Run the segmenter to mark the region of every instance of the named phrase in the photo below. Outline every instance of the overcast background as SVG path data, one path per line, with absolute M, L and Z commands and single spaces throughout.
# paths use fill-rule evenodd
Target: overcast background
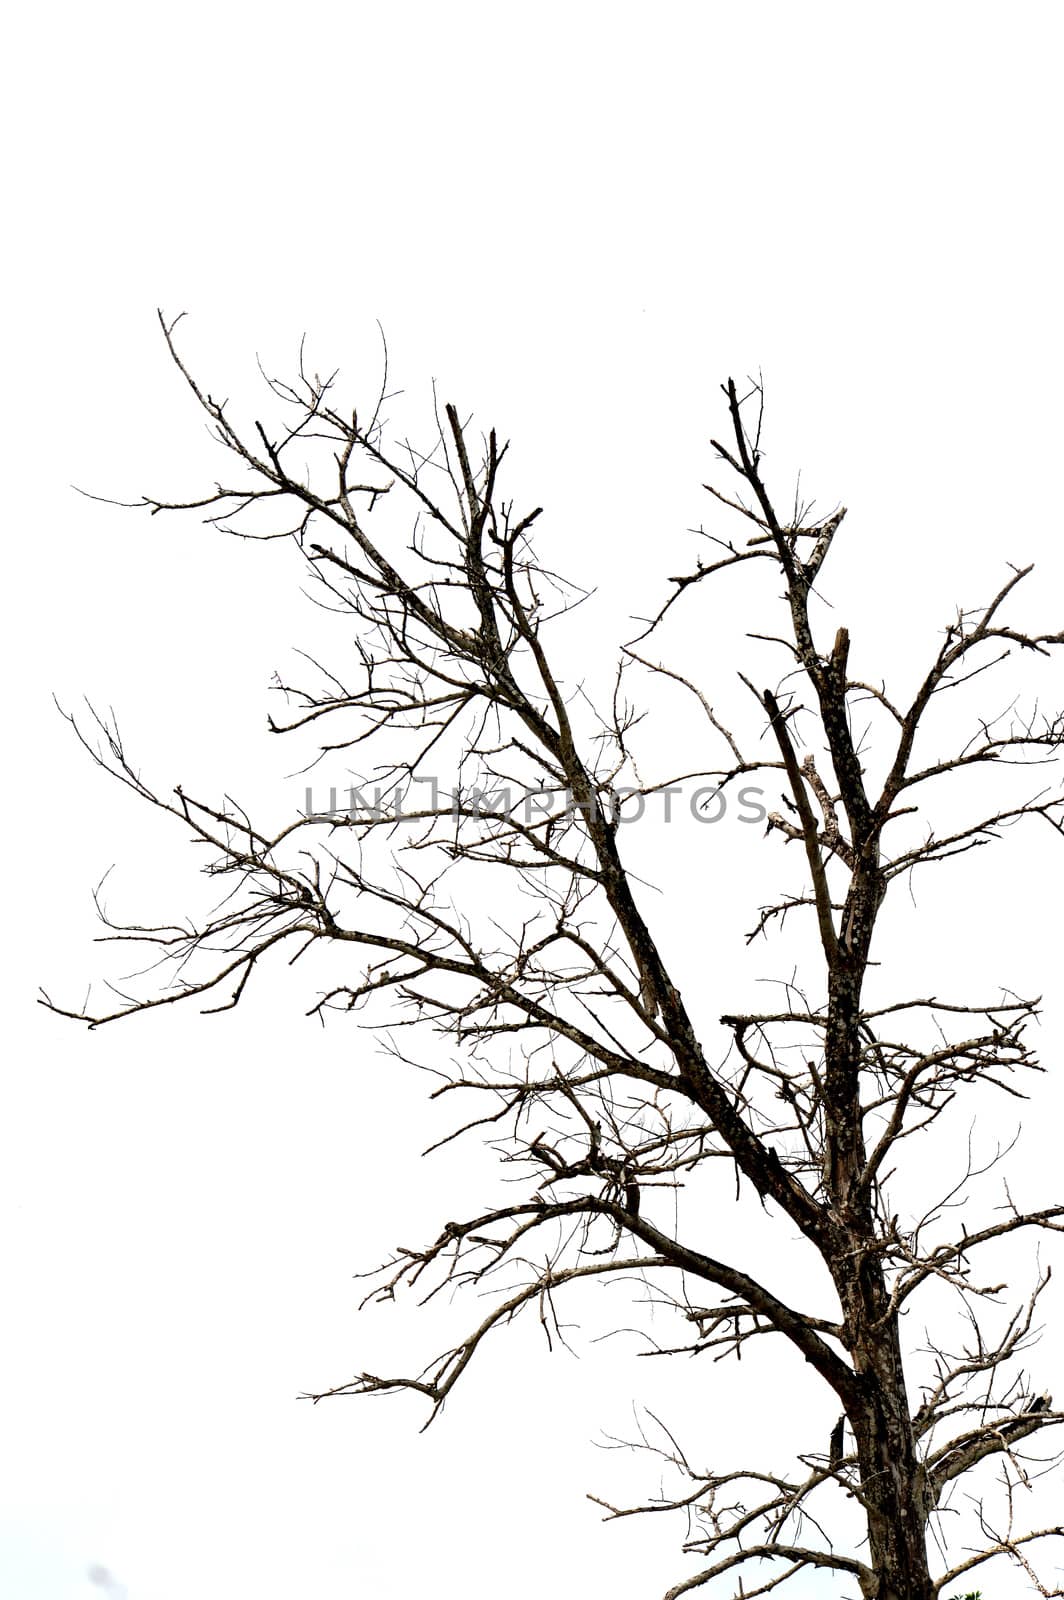
M 655 1472 L 594 1449 L 594 1438 L 632 1429 L 632 1394 L 662 1409 L 700 1463 L 736 1461 L 800 1422 L 799 1446 L 823 1449 L 835 1412 L 776 1351 L 736 1369 L 685 1366 L 671 1378 L 618 1340 L 547 1358 L 534 1321 L 495 1341 L 426 1436 L 416 1401 L 306 1403 L 295 1396 L 367 1368 L 421 1364 L 440 1342 L 409 1304 L 357 1317 L 354 1274 L 476 1200 L 476 1161 L 419 1161 L 434 1126 L 415 1075 L 396 1074 L 364 1031 L 305 1019 L 316 993 L 280 974 L 224 1018 L 175 1010 L 91 1035 L 32 1006 L 37 984 L 70 1004 L 105 970 L 89 891 L 113 861 L 108 903 L 117 914 L 174 916 L 188 905 L 196 856 L 91 767 L 51 703 L 114 705 L 134 759 L 153 782 L 295 810 L 303 794 L 281 742 L 264 736 L 270 674 L 320 637 L 288 549 L 231 543 L 192 520 L 151 519 L 79 498 L 69 485 L 122 498 L 200 493 L 221 467 L 163 349 L 153 310 L 188 311 L 183 348 L 212 391 L 262 410 L 255 363 L 290 371 L 305 332 L 312 367 L 341 367 L 352 398 L 376 392 L 382 323 L 410 431 L 431 420 L 431 385 L 514 441 L 508 486 L 521 504 L 543 504 L 543 555 L 598 592 L 572 660 L 604 682 L 627 621 L 693 562 L 726 376 L 764 371 L 773 485 L 851 509 L 825 588 L 866 672 L 906 688 L 955 607 L 989 597 L 1010 560 L 1039 562 L 1021 617 L 1059 626 L 1064 586 L 1058 483 L 1061 428 L 1059 8 L 1048 5 L 625 4 L 249 6 L 191 3 L 177 11 L 109 4 L 28 9 L 8 37 L 8 323 L 4 342 L 7 557 L 7 1029 L 0 1211 L 0 1592 L 14 1600 L 85 1600 L 96 1563 L 135 1600 L 189 1600 L 581 1594 L 648 1600 L 690 1570 L 666 1518 L 601 1526 L 585 1492 L 654 1492 Z M 883 930 L 900 979 L 946 993 L 980 981 L 1046 995 L 1043 1078 L 1015 1171 L 1030 1203 L 1059 1199 L 1061 877 L 1064 854 L 1046 832 L 937 872 Z M 771 947 L 742 945 L 757 898 L 744 829 L 661 830 L 656 920 L 710 1022 L 781 968 Z M 676 649 L 731 706 L 741 704 L 699 590 L 676 633 Z M 1032 1355 L 1032 1378 L 1064 1395 L 1059 1333 Z M 986 1149 L 1016 1126 L 1011 1100 L 978 1127 Z M 1002 1572 L 984 1585 L 995 1596 L 1027 1592 Z M 633 1320 L 618 1289 L 600 1319 Z M 1015 1284 L 1028 1284 L 1032 1251 L 1019 1250 Z

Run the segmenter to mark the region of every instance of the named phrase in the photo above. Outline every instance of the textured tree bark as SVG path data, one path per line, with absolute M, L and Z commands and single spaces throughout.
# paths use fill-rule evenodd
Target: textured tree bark
M 879 1266 L 871 1262 L 851 1277 L 848 1290 L 840 1284 L 848 1327 L 853 1329 L 852 1359 L 861 1381 L 862 1399 L 851 1418 L 857 1449 L 869 1537 L 869 1564 L 875 1576 L 875 1587 L 866 1588 L 866 1600 L 933 1600 L 935 1591 L 929 1570 L 926 1546 L 926 1508 L 912 1428 L 896 1316 L 885 1313 L 887 1299 Z
M 846 1341 L 858 1382 L 850 1416 L 858 1455 L 860 1490 L 867 1519 L 871 1576 L 864 1582 L 865 1600 L 934 1600 L 935 1588 L 929 1569 L 926 1544 L 927 1505 L 912 1423 L 896 1309 L 892 1307 L 884 1272 L 870 1185 L 863 1177 L 868 1159 L 863 1132 L 860 1083 L 861 1045 L 860 1040 L 861 992 L 879 897 L 876 866 L 866 851 L 866 865 L 856 870 L 844 920 L 850 930 L 836 951 L 829 986 L 829 1024 L 826 1036 L 825 1119 L 827 1160 L 825 1180 L 829 1210 L 837 1231 L 829 1262 L 843 1312 Z

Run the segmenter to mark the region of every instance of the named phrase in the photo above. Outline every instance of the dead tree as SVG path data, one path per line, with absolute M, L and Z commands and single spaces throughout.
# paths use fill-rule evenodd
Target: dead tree
M 1031 1574 L 1030 1547 L 1064 1528 L 1020 1526 L 1013 1490 L 1048 1461 L 1032 1449 L 1064 1416 L 1032 1389 L 1022 1362 L 1048 1269 L 991 1333 L 986 1308 L 1003 1290 L 978 1275 L 983 1248 L 1018 1232 L 1061 1232 L 1064 1204 L 1024 1211 L 1010 1201 L 956 1236 L 945 1204 L 911 1228 L 900 1224 L 890 1168 L 982 1085 L 1017 1094 L 1037 1063 L 1029 1035 L 1038 1002 L 1006 993 L 940 1002 L 934 990 L 869 1006 L 863 995 L 876 925 L 887 894 L 927 864 L 964 854 L 1016 820 L 1064 833 L 1064 797 L 1044 786 L 1064 743 L 1064 715 L 976 715 L 971 734 L 948 752 L 927 754 L 917 737 L 936 698 L 1016 652 L 1049 658 L 1064 632 L 1025 633 L 1007 621 L 1012 594 L 1031 568 L 1013 568 L 989 603 L 954 615 L 911 700 L 851 676 L 846 627 L 824 646 L 809 611 L 845 514 L 781 516 L 761 471 L 761 389 L 724 385 L 729 431 L 714 447 L 735 491 L 711 490 L 743 535 L 718 539 L 618 657 L 618 678 L 641 667 L 698 696 L 722 753 L 709 778 L 722 791 L 757 774 L 782 794 L 767 831 L 801 867 L 802 887 L 761 909 L 752 938 L 807 916 L 810 973 L 775 1012 L 729 1011 L 716 1057 L 700 1037 L 624 857 L 619 820 L 635 715 L 619 686 L 611 709 L 592 722 L 548 648 L 552 619 L 580 596 L 535 560 L 530 538 L 539 510 L 518 513 L 501 488 L 507 445 L 477 435 L 448 404 L 427 453 L 387 442 L 382 399 L 368 417 L 338 407 L 332 379 L 269 380 L 288 425 L 245 429 L 190 374 L 164 322 L 170 353 L 231 459 L 235 479 L 183 504 L 143 499 L 151 514 L 193 509 L 242 537 L 290 537 L 328 602 L 358 622 L 354 658 L 287 696 L 295 708 L 273 731 L 330 727 L 322 749 L 372 753 L 375 804 L 302 816 L 269 834 L 233 805 L 152 792 L 131 765 L 111 721 L 80 732 L 99 761 L 208 848 L 225 899 L 196 926 L 111 925 L 113 938 L 145 945 L 173 965 L 169 985 L 77 1013 L 93 1026 L 184 1000 L 231 1009 L 272 961 L 324 945 L 348 948 L 351 976 L 314 998 L 314 1012 L 356 1011 L 383 994 L 397 1027 L 427 1025 L 449 1040 L 460 1063 L 439 1092 L 473 1103 L 454 1131 L 490 1136 L 524 1186 L 512 1202 L 442 1226 L 433 1241 L 384 1265 L 374 1295 L 443 1282 L 489 1290 L 504 1269 L 511 1278 L 462 1341 L 418 1375 L 360 1374 L 329 1394 L 417 1390 L 436 1415 L 489 1333 L 531 1306 L 548 1319 L 571 1283 L 638 1274 L 687 1329 L 676 1348 L 718 1359 L 767 1334 L 787 1339 L 825 1386 L 824 1431 L 785 1474 L 747 1463 L 699 1472 L 676 1443 L 663 1452 L 678 1475 L 674 1495 L 640 1507 L 605 1506 L 609 1516 L 676 1508 L 699 1566 L 667 1591 L 759 1595 L 809 1567 L 869 1600 L 927 1600 L 992 1558 L 1007 1557 Z M 747 562 L 764 570 L 767 648 L 785 652 L 784 675 L 747 672 L 751 734 L 742 740 L 718 719 L 701 687 L 655 659 L 673 607 Z M 682 1238 L 672 1222 L 675 1194 L 711 1161 L 728 1163 L 790 1239 L 796 1230 L 822 1264 L 833 1300 L 823 1315 L 789 1302 L 702 1224 Z M 1039 795 L 997 801 L 959 826 L 936 831 L 927 796 L 976 769 L 989 789 L 1005 764 L 1041 763 Z M 954 1353 L 938 1342 L 928 1363 L 903 1340 L 901 1313 L 930 1286 L 948 1286 L 967 1308 L 969 1337 Z M 975 1544 L 939 1515 L 959 1485 L 989 1460 L 1003 1468 L 1006 1509 L 998 1520 L 977 1476 Z M 865 1534 L 844 1550 L 825 1531 L 840 1496 L 859 1506 Z M 854 731 L 856 706 L 868 717 L 885 777 L 873 786 Z M 951 1174 L 948 1200 L 974 1175 Z M 638 779 L 627 795 L 667 787 Z M 782 584 L 784 619 L 771 621 Z

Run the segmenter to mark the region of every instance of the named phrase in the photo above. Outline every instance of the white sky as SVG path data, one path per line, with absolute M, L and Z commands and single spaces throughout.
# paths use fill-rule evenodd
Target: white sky
M 189 312 L 183 347 L 214 392 L 254 396 L 254 357 L 283 372 L 306 331 L 313 365 L 342 367 L 354 395 L 374 392 L 381 320 L 411 419 L 430 417 L 430 382 L 513 441 L 509 485 L 520 502 L 544 504 L 542 549 L 579 580 L 600 585 L 580 657 L 592 675 L 636 612 L 694 557 L 725 376 L 763 369 L 775 482 L 851 507 L 829 592 L 868 671 L 906 684 L 955 606 L 988 597 L 1009 561 L 1038 561 L 1028 615 L 1059 626 L 1064 584 L 1060 509 L 1059 9 L 1048 5 L 663 4 L 497 6 L 216 4 L 175 11 L 109 4 L 28 9 L 10 37 L 6 418 L 9 584 L 8 1054 L 0 1174 L 4 1307 L 0 1349 L 0 1593 L 15 1600 L 84 1600 L 97 1562 L 136 1600 L 264 1600 L 600 1594 L 648 1600 L 688 1571 L 673 1530 L 641 1518 L 603 1529 L 583 1494 L 642 1480 L 589 1441 L 631 1427 L 631 1394 L 663 1407 L 701 1462 L 729 1460 L 735 1430 L 771 1438 L 782 1422 L 835 1416 L 785 1360 L 665 1374 L 615 1343 L 547 1359 L 532 1323 L 491 1346 L 428 1435 L 415 1401 L 295 1403 L 299 1391 L 434 1354 L 439 1341 L 410 1304 L 356 1318 L 353 1276 L 398 1243 L 425 1240 L 477 1193 L 470 1165 L 418 1161 L 432 1128 L 419 1084 L 378 1059 L 368 1034 L 303 1018 L 314 993 L 281 976 L 225 1018 L 174 1012 L 89 1035 L 32 1007 L 37 984 L 70 1001 L 105 970 L 88 892 L 109 864 L 115 912 L 182 911 L 196 859 L 90 767 L 49 700 L 114 705 L 135 758 L 156 783 L 298 805 L 284 751 L 263 735 L 268 679 L 318 628 L 285 548 L 231 545 L 192 521 L 151 520 L 79 499 L 69 484 L 120 497 L 201 491 L 218 466 L 159 340 L 153 308 Z M 1046 994 L 1043 1079 L 1016 1170 L 1032 1201 L 1059 1198 L 1061 852 L 1012 838 L 969 879 L 949 867 L 883 935 L 899 966 L 942 992 L 976 978 Z M 659 919 L 710 1020 L 780 965 L 767 947 L 743 957 L 745 856 L 724 826 L 661 838 Z M 676 648 L 727 699 L 727 665 L 694 595 Z M 1064 1393 L 1059 1335 L 1032 1357 L 1036 1381 Z M 977 1131 L 988 1143 L 1016 1125 L 1011 1101 Z

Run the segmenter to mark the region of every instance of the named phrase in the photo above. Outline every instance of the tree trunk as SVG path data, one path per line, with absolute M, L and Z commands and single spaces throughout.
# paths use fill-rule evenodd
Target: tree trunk
M 869 1534 L 868 1564 L 874 1574 L 864 1600 L 935 1600 L 926 1551 L 927 1501 L 912 1427 L 896 1310 L 892 1309 L 883 1270 L 871 1189 L 861 1181 L 866 1162 L 860 1098 L 861 1045 L 858 1035 L 861 990 L 876 907 L 874 888 L 856 882 L 849 901 L 854 909 L 852 944 L 832 971 L 829 986 L 829 1025 L 826 1038 L 826 1187 L 837 1232 L 830 1250 L 830 1266 L 843 1311 L 846 1342 L 859 1386 L 848 1410 L 857 1450 L 861 1493 Z
M 878 1262 L 866 1262 L 856 1274 L 849 1268 L 849 1284 L 839 1283 L 855 1369 L 861 1380 L 861 1397 L 850 1418 L 854 1432 L 869 1535 L 868 1562 L 875 1576 L 875 1585 L 866 1591 L 865 1600 L 933 1600 L 934 1587 L 928 1568 L 926 1545 L 927 1509 L 911 1422 L 896 1315 L 887 1313 L 888 1298 Z

